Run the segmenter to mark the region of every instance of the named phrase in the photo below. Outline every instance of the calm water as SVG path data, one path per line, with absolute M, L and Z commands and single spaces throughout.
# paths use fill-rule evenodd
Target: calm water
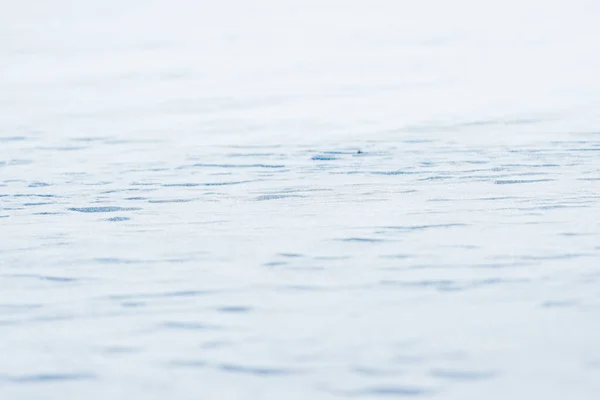
M 244 399 L 432 398 L 464 400 L 495 399 L 598 399 L 600 394 L 600 110 L 599 5 L 594 1 L 422 1 L 222 1 L 42 1 L 26 0 L 4 5 L 0 21 L 0 399 Z

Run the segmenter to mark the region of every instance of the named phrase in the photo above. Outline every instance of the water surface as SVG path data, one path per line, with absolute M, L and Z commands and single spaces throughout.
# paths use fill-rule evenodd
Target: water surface
M 0 352 L 0 397 L 8 399 L 335 399 L 424 398 L 461 399 L 596 399 L 600 390 L 600 155 L 598 5 L 590 1 L 509 1 L 492 5 L 473 1 L 254 1 L 195 2 L 25 1 L 7 5 L 0 16 Z

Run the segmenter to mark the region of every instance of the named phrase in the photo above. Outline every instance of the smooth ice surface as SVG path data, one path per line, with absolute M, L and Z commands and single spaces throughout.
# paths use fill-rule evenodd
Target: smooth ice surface
M 600 393 L 600 83 L 600 1 L 348 0 L 101 1 L 4 1 L 0 11 L 0 399 L 191 399 L 369 399 L 388 398 L 596 400 Z

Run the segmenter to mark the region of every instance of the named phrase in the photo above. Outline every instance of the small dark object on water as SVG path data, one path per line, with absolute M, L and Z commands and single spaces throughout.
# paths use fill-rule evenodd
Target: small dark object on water
M 363 154 L 363 152 L 359 149 L 357 152 L 357 154 Z

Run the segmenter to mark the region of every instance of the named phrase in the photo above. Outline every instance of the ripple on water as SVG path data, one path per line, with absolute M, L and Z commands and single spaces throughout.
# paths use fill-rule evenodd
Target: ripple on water
M 27 384 L 41 383 L 58 382 L 71 381 L 92 380 L 97 379 L 96 375 L 89 373 L 40 373 L 38 374 L 12 375 L 14 376 L 6 375 L 0 375 L 0 382 L 18 383 Z
M 11 277 L 18 278 L 31 278 L 45 281 L 65 283 L 69 283 L 78 281 L 78 278 L 73 278 L 61 276 L 55 276 L 35 274 L 12 274 Z
M 112 295 L 108 296 L 108 299 L 115 300 L 127 300 L 144 299 L 167 298 L 179 298 L 194 297 L 210 295 L 223 293 L 225 291 L 219 290 L 183 290 L 179 291 L 159 292 L 132 293 Z
M 252 309 L 251 307 L 241 306 L 224 306 L 226 307 L 221 307 L 217 308 L 218 313 L 219 312 L 226 313 L 246 313 L 251 311 Z
M 181 321 L 168 321 L 160 324 L 160 327 L 175 330 L 217 330 L 221 329 L 221 327 L 214 325 L 202 323 L 195 322 Z
M 66 214 L 63 212 L 35 212 L 37 213 L 33 213 L 33 215 L 59 215 Z
M 58 197 L 58 196 L 51 194 L 44 194 L 24 193 L 20 193 L 11 195 L 6 195 L 4 196 L 20 198 L 21 197 L 33 197 L 50 198 L 54 198 Z
M 134 211 L 139 210 L 142 208 L 130 207 L 108 206 L 98 206 L 96 207 L 89 207 L 75 208 L 77 207 L 69 208 L 68 210 L 77 212 L 86 213 L 104 213 L 124 211 Z
M 114 222 L 121 222 L 130 220 L 130 218 L 126 217 L 113 217 L 105 219 L 105 221 Z
M 299 374 L 300 371 L 292 369 L 286 368 L 274 367 L 252 366 L 230 363 L 217 364 L 216 368 L 224 372 L 262 376 L 275 376 L 288 375 Z
M 369 174 L 376 175 L 386 175 L 390 176 L 401 175 L 406 175 L 417 174 L 417 172 L 411 171 L 399 170 L 395 170 L 397 171 L 370 171 L 366 172 Z
M 208 187 L 217 186 L 230 186 L 253 182 L 252 180 L 247 180 L 243 181 L 231 181 L 215 182 L 195 183 L 189 182 L 185 183 L 181 183 L 163 184 L 162 187 L 200 187 L 204 186 Z
M 407 385 L 373 385 L 357 389 L 350 390 L 325 388 L 323 390 L 336 396 L 347 397 L 364 397 L 368 398 L 373 397 L 398 398 L 431 396 L 436 393 L 431 389 L 417 386 Z
M 285 165 L 279 164 L 264 164 L 260 163 L 256 164 L 232 164 L 210 163 L 197 163 L 186 167 L 203 168 L 222 168 L 226 169 L 231 168 L 246 168 L 269 169 L 281 169 L 285 168 Z M 185 168 L 185 166 L 180 168 Z
M 282 257 L 289 258 L 299 258 L 304 257 L 304 255 L 297 253 L 279 253 L 278 255 Z
M 510 179 L 506 179 L 504 180 L 495 180 L 494 183 L 498 185 L 507 185 L 520 184 L 539 183 L 546 182 L 555 181 L 555 179 L 534 179 L 528 180 Z
M 289 194 L 266 194 L 268 195 L 263 195 L 257 196 L 253 199 L 256 201 L 263 201 L 278 200 L 292 198 L 305 198 L 308 196 Z
M 459 227 L 465 227 L 469 225 L 462 223 L 449 223 L 447 224 L 442 224 L 420 225 L 394 226 L 386 226 L 382 227 L 382 229 L 398 231 L 418 231 L 432 229 L 439 229 Z
M 192 202 L 196 199 L 152 199 L 147 201 L 149 202 L 147 203 L 159 204 L 178 203 L 185 203 Z
M 473 371 L 459 370 L 439 369 L 435 369 L 431 371 L 431 375 L 434 377 L 443 379 L 459 381 L 471 381 L 491 379 L 495 377 L 496 373 L 489 371 Z
M 348 237 L 350 238 L 345 238 L 338 239 L 336 240 L 344 242 L 361 243 L 379 243 L 384 242 L 389 240 L 387 240 L 378 238 L 358 237 Z
M 563 300 L 553 300 L 544 302 L 540 305 L 544 308 L 562 308 L 575 307 L 580 305 L 581 304 L 580 300 L 574 299 L 565 299 Z
M 493 278 L 461 281 L 448 279 L 430 280 L 402 281 L 398 280 L 381 280 L 380 285 L 419 288 L 433 288 L 439 291 L 445 292 L 460 291 L 479 288 L 492 285 L 524 283 L 530 282 L 528 279 L 512 279 L 495 277 Z
M 316 161 L 331 161 L 338 160 L 338 157 L 331 155 L 315 155 L 311 157 L 311 160 Z
M 29 184 L 28 187 L 32 188 L 41 187 L 45 187 L 52 186 L 48 183 L 44 182 L 33 182 Z
M 238 363 L 215 363 L 204 360 L 186 359 L 172 360 L 168 365 L 172 367 L 185 368 L 213 368 L 222 372 L 234 374 L 250 375 L 263 377 L 295 375 L 300 374 L 302 371 L 294 369 L 282 367 L 260 366 L 255 366 L 245 365 Z M 220 343 L 218 347 L 223 346 Z
M 10 136 L 6 137 L 0 137 L 0 142 L 10 142 L 23 141 L 27 140 L 27 137 L 23 136 Z

